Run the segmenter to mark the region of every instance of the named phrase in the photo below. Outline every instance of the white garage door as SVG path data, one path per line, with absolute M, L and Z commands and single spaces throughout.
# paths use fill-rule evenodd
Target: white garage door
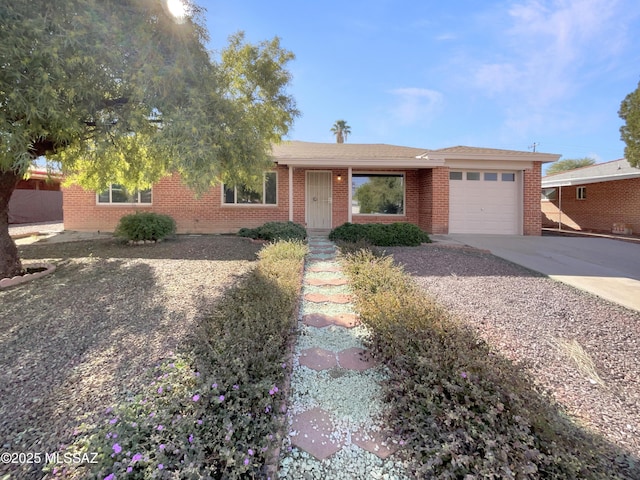
M 519 234 L 521 234 L 521 191 L 518 173 L 513 171 L 488 171 L 450 170 L 450 192 L 449 233 Z

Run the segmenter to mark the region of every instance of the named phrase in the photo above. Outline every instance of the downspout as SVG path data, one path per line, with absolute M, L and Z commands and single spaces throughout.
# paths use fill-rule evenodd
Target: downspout
M 288 194 L 289 206 L 289 221 L 293 222 L 294 216 L 293 193 L 293 168 L 290 164 L 288 167 L 288 188 L 289 196 Z
M 348 167 L 347 183 L 348 191 L 348 217 L 347 221 L 352 224 L 352 167 Z

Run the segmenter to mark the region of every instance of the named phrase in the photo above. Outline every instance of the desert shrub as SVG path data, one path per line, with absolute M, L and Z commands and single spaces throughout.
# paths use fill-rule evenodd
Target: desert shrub
M 239 230 L 238 235 L 240 236 L 270 241 L 285 240 L 304 240 L 307 235 L 306 229 L 302 225 L 292 222 L 267 222 L 261 226 L 254 228 L 243 228 Z
M 155 241 L 164 239 L 176 233 L 176 225 L 174 220 L 170 216 L 149 212 L 138 212 L 136 213 L 122 216 L 114 233 L 118 236 L 131 241 L 151 240 Z
M 385 385 L 385 399 L 390 405 L 387 422 L 406 443 L 404 453 L 417 478 L 627 478 L 613 473 L 611 465 L 602 454 L 604 445 L 577 428 L 564 418 L 558 407 L 530 381 L 523 368 L 496 353 L 472 331 L 422 292 L 407 274 L 388 257 L 377 256 L 365 250 L 346 256 L 345 268 L 357 299 L 357 305 L 362 321 L 372 332 L 368 345 L 373 355 L 389 368 L 391 378 Z
M 390 224 L 380 224 L 376 223 L 362 224 L 353 224 L 348 222 L 330 231 L 329 238 L 333 241 L 355 242 L 364 241 L 376 246 L 416 246 L 421 244 L 430 242 L 428 234 L 412 223 L 398 222 Z
M 62 453 L 81 455 L 90 452 L 98 452 L 97 464 L 63 465 L 52 464 L 46 470 L 55 478 L 143 479 L 152 478 L 267 478 L 275 450 L 280 447 L 285 424 L 284 407 L 286 400 L 285 384 L 291 367 L 287 363 L 295 329 L 295 310 L 301 282 L 302 267 L 307 248 L 302 242 L 276 242 L 260 250 L 257 266 L 225 293 L 212 312 L 203 319 L 195 345 L 184 353 L 166 360 L 148 375 L 146 386 L 139 391 L 128 395 L 118 404 L 109 408 L 98 425 L 84 425 L 78 428 L 76 441 Z

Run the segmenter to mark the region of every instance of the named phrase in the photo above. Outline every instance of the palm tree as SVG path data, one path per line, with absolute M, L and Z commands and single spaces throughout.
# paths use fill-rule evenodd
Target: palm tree
M 344 143 L 346 140 L 348 135 L 351 133 L 350 126 L 348 126 L 345 120 L 337 120 L 331 129 L 331 131 L 335 134 L 337 143 Z

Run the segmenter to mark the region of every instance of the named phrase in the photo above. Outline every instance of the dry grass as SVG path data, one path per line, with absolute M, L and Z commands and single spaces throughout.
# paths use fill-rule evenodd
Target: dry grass
M 550 343 L 567 357 L 572 363 L 574 367 L 592 383 L 604 386 L 605 382 L 601 379 L 596 370 L 595 365 L 591 357 L 584 349 L 578 341 L 574 339 L 554 339 Z

